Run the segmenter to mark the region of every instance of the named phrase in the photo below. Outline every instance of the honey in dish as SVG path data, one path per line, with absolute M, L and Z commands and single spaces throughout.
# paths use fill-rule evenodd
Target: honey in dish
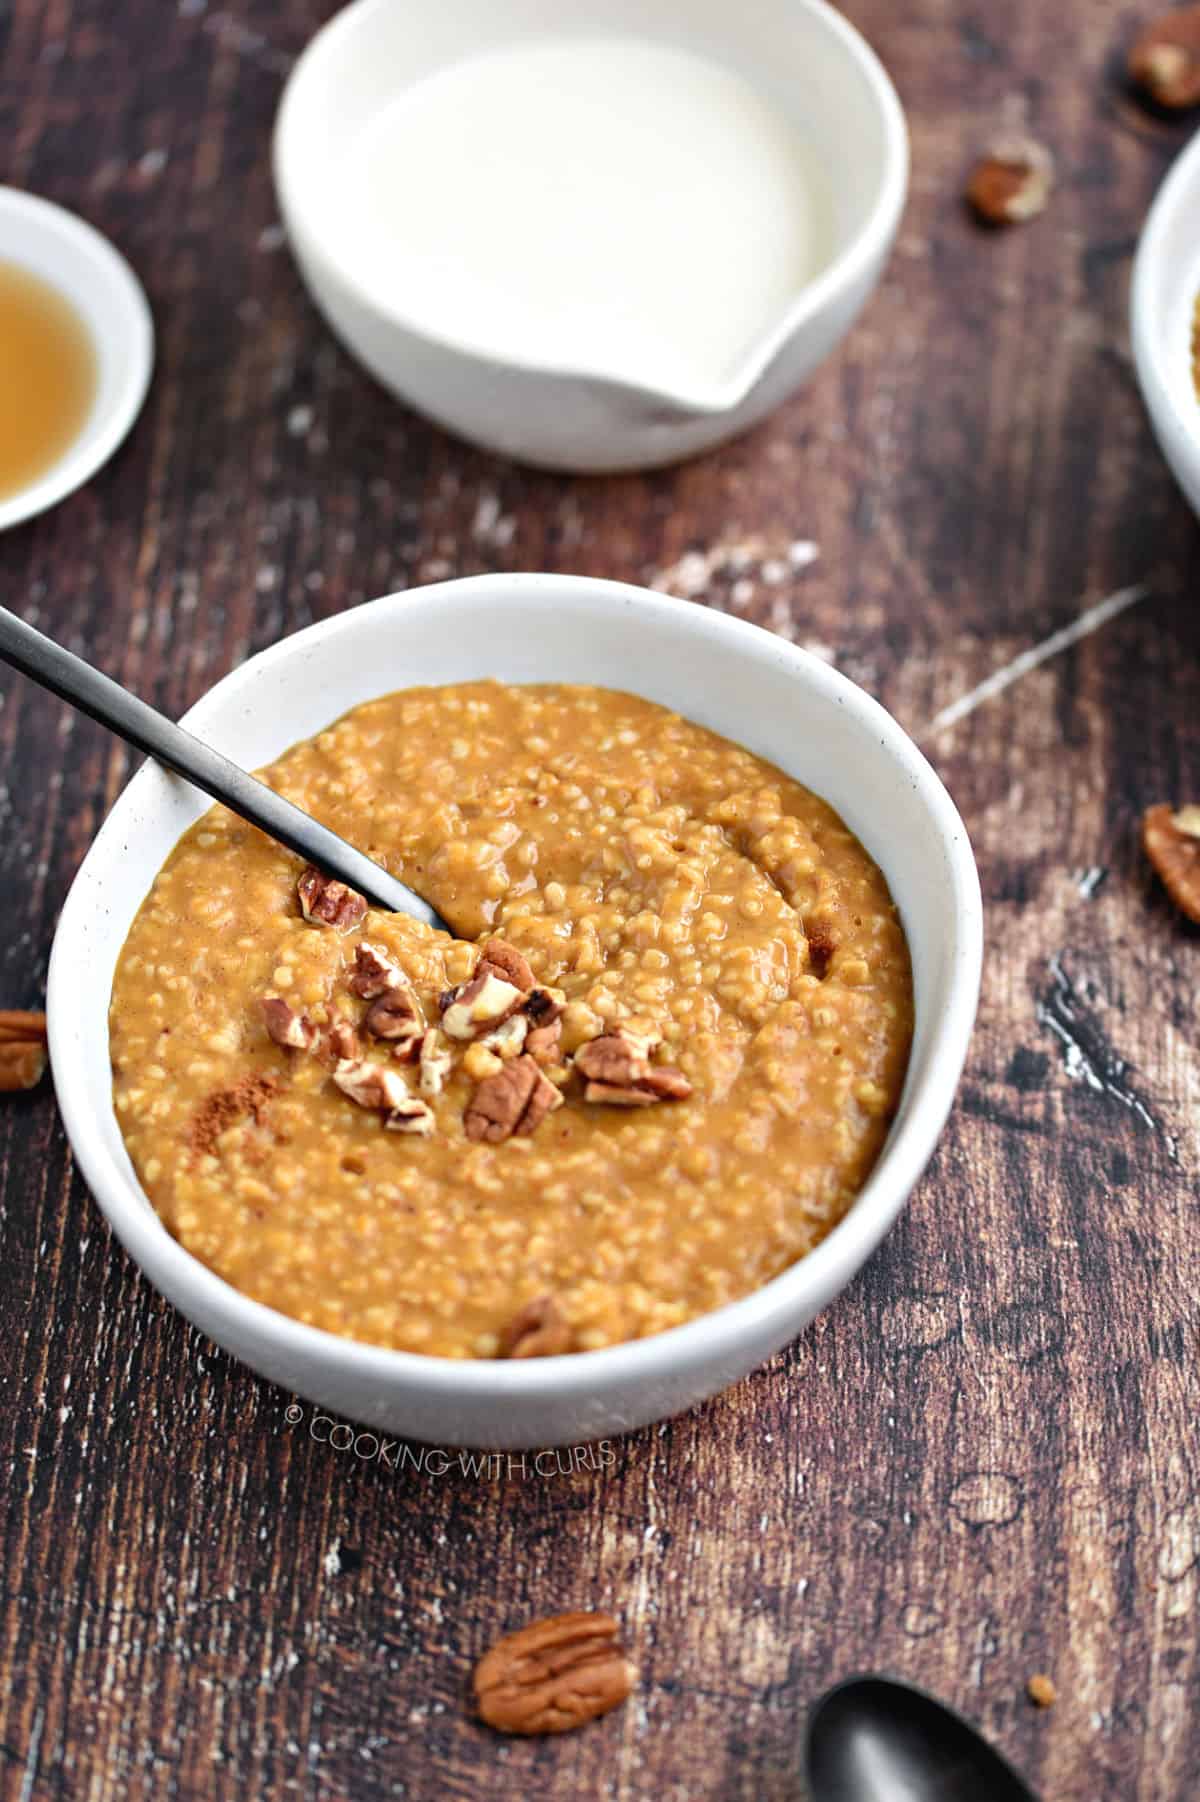
M 20 491 L 42 476 L 69 447 L 84 425 L 96 391 L 97 364 L 94 345 L 83 320 L 57 289 L 21 265 L 0 259 L 0 501 Z

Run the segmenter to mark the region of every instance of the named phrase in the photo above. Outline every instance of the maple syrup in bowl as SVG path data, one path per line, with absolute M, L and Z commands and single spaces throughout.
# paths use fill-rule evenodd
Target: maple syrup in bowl
M 153 327 L 143 291 L 126 262 L 96 230 L 64 209 L 15 189 L 0 187 L 0 529 L 15 525 L 55 504 L 89 478 L 112 454 L 129 429 L 144 399 L 153 361 Z
M 97 383 L 97 355 L 88 327 L 69 301 L 53 286 L 18 263 L 0 260 L 0 391 L 6 398 L 0 413 L 0 499 L 9 499 L 40 477 L 60 459 L 81 432 L 94 402 Z

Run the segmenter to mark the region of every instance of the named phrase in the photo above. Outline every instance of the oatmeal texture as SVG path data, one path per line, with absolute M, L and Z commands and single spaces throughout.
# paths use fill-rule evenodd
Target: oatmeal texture
M 119 962 L 110 1013 L 116 1111 L 138 1175 L 166 1225 L 191 1252 L 248 1295 L 320 1328 L 387 1346 L 457 1358 L 580 1352 L 668 1329 L 751 1291 L 807 1253 L 844 1214 L 877 1158 L 902 1087 L 912 1031 L 912 988 L 907 943 L 880 871 L 828 805 L 757 757 L 652 703 L 596 688 L 481 684 L 401 692 L 362 706 L 276 762 L 265 779 L 427 896 L 456 928 L 458 939 L 327 893 L 297 859 L 220 807 L 209 812 L 176 846 L 137 916 Z

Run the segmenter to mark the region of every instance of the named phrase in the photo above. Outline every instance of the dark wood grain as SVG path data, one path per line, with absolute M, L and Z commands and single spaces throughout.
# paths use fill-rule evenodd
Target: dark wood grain
M 1130 369 L 1124 317 L 1131 250 L 1150 195 L 1189 127 L 1145 118 L 1120 90 L 1119 56 L 1139 9 L 1106 1 L 855 0 L 850 9 L 894 72 L 913 124 L 914 194 L 884 289 L 839 355 L 770 424 L 715 457 L 644 479 L 569 481 L 523 472 L 456 444 L 390 402 L 334 347 L 304 298 L 275 226 L 266 145 L 282 73 L 328 9 L 317 1 L 12 0 L 0 8 L 1 178 L 72 205 L 113 236 L 144 277 L 160 331 L 157 380 L 132 440 L 86 490 L 3 542 L 4 597 L 172 712 L 277 635 L 373 595 L 449 573 L 539 567 L 662 582 L 822 648 L 920 736 L 963 810 L 980 856 L 990 940 L 980 1021 L 959 1106 L 907 1215 L 857 1283 L 774 1363 L 697 1413 L 626 1440 L 574 1473 L 396 1467 L 319 1443 L 292 1404 L 192 1332 L 134 1272 L 76 1177 L 49 1091 L 0 1106 L 0 1673 L 0 1794 L 7 1798 L 596 1796 L 620 1802 L 781 1802 L 796 1796 L 803 1713 L 821 1686 L 860 1667 L 890 1668 L 930 1686 L 975 1716 L 1055 1802 L 1169 1802 L 1194 1796 L 1200 1763 L 1197 1283 L 1200 935 L 1175 918 L 1142 869 L 1133 828 L 1142 805 L 1196 793 L 1197 529 L 1154 452 Z M 88 840 L 128 774 L 122 750 L 16 679 L 0 677 L 0 1003 L 37 1005 L 56 913 Z M 635 1703 L 584 1733 L 552 1743 L 506 1745 L 471 1723 L 464 1701 L 470 1664 L 496 1635 L 534 1614 L 592 1604 L 614 1609 L 644 1674 Z M 974 151 L 1014 113 L 1054 147 L 1062 174 L 1051 212 L 1025 231 L 984 236 L 958 199 Z M 1144 597 L 951 727 L 932 726 L 947 706 L 1108 595 L 1141 584 Z M 1030 1673 L 1051 1672 L 1061 1699 L 1043 1714 L 1023 1698 Z M 820 546 L 807 569 L 785 565 L 794 540 Z

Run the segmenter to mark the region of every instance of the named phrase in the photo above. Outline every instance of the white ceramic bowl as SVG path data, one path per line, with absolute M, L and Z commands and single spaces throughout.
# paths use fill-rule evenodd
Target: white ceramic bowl
M 622 585 L 573 577 L 486 576 L 393 596 L 324 621 L 274 646 L 223 680 L 189 712 L 186 723 L 245 765 L 260 766 L 360 702 L 401 687 L 499 677 L 513 681 L 579 680 L 639 692 L 739 741 L 827 796 L 880 863 L 901 911 L 914 960 L 916 1037 L 902 1103 L 884 1152 L 849 1214 L 809 1256 L 749 1297 L 660 1336 L 611 1349 L 532 1362 L 456 1362 L 375 1348 L 307 1327 L 241 1295 L 190 1255 L 162 1226 L 135 1178 L 112 1107 L 107 1014 L 115 962 L 136 911 L 174 842 L 206 805 L 185 783 L 148 764 L 133 778 L 89 851 L 62 912 L 52 954 L 48 1006 L 52 1065 L 62 1115 L 80 1167 L 120 1240 L 153 1283 L 208 1335 L 262 1374 L 341 1416 L 435 1445 L 526 1447 L 588 1442 L 678 1412 L 735 1380 L 787 1342 L 851 1279 L 894 1220 L 933 1150 L 959 1079 L 976 1007 L 981 961 L 981 895 L 966 831 L 940 781 L 912 742 L 876 702 L 822 662 L 758 628 L 684 602 Z
M 572 9 L 546 0 L 437 0 L 437 5 L 356 0 L 316 34 L 289 78 L 275 132 L 274 171 L 281 214 L 306 285 L 339 338 L 387 388 L 463 437 L 537 465 L 585 472 L 661 465 L 709 448 L 760 419 L 800 385 L 840 340 L 877 284 L 902 213 L 908 178 L 908 140 L 901 107 L 889 78 L 863 38 L 824 0 L 757 0 L 751 7 L 722 0 L 593 0 Z M 793 105 L 824 165 L 834 196 L 838 249 L 829 267 L 799 293 L 731 380 L 696 394 L 631 385 L 589 372 L 506 362 L 418 327 L 404 316 L 403 297 L 370 288 L 336 251 L 342 194 L 330 175 L 365 119 L 410 84 L 470 54 L 569 32 L 648 37 L 728 63 Z M 713 220 L 712 256 L 720 255 L 720 220 Z
M 95 229 L 65 209 L 17 189 L 0 187 L 0 259 L 21 265 L 53 286 L 75 309 L 88 327 L 98 361 L 96 392 L 86 421 L 63 455 L 34 482 L 0 502 L 0 530 L 17 524 L 52 506 L 87 480 L 116 451 L 142 406 L 153 364 L 154 340 L 152 321 L 143 290 L 125 260 Z
M 1200 290 L 1200 131 L 1174 163 L 1159 190 L 1144 226 L 1134 265 L 1131 294 L 1131 334 L 1137 376 L 1160 448 L 1195 512 L 1200 516 L 1200 407 L 1190 370 L 1193 317 Z

